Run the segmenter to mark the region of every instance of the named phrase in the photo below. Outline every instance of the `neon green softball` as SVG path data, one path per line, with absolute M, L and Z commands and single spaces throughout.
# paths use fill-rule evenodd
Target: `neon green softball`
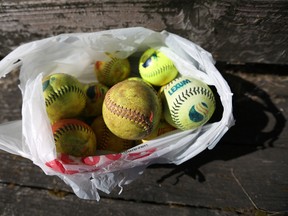
M 156 50 L 152 48 L 150 48 L 144 52 L 140 59 L 139 66 L 139 73 L 143 80 L 151 84 L 158 86 L 162 86 L 168 83 L 174 79 L 177 76 L 178 72 L 174 64 L 171 59 L 170 59 L 161 52 Z

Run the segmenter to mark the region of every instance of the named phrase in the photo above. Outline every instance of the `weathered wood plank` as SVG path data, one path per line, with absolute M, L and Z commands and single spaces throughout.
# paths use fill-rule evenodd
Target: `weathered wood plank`
M 4 57 L 14 48 L 23 43 L 62 33 L 83 32 L 90 32 L 118 28 L 141 26 L 158 31 L 165 30 L 178 34 L 197 43 L 212 53 L 217 61 L 240 63 L 253 62 L 286 64 L 288 59 L 287 51 L 288 45 L 288 1 L 279 0 L 269 1 L 265 0 L 257 1 L 229 1 L 225 0 L 217 1 L 189 1 L 185 0 L 177 1 L 163 1 L 159 0 L 145 1 L 116 1 L 112 0 L 104 1 L 73 0 L 68 3 L 64 0 L 42 0 L 38 1 L 30 0 L 26 1 L 14 0 L 12 1 L 0 1 L 0 56 Z
M 148 168 L 140 178 L 125 187 L 123 192 L 119 197 L 117 188 L 111 195 L 101 194 L 101 197 L 128 200 L 133 200 L 137 202 L 149 202 L 164 205 L 170 203 L 195 207 L 199 206 L 211 209 L 222 209 L 230 208 L 236 211 L 249 210 L 255 207 L 269 211 L 284 211 L 288 209 L 287 202 L 288 198 L 287 187 L 288 170 L 287 153 L 288 149 L 287 142 L 288 138 L 286 121 L 288 114 L 286 107 L 288 102 L 287 81 L 287 76 L 264 74 L 253 75 L 241 72 L 241 67 L 236 70 L 225 70 L 222 66 L 223 74 L 234 92 L 236 125 L 232 128 L 218 145 L 211 151 L 206 151 L 181 166 L 155 166 Z M 71 194 L 71 189 L 56 177 L 47 176 L 29 160 L 5 153 L 1 153 L 0 179 L 2 183 L 31 188 L 36 188 L 50 191 L 50 193 Z M 5 78 L 7 82 L 2 82 L 2 92 L 7 91 L 8 87 L 14 89 L 13 84 L 17 86 L 16 72 Z M 15 108 L 14 97 L 4 94 L 3 100 L 10 106 L 4 106 L 4 110 L 14 109 L 20 111 L 20 107 Z
M 18 77 L 19 73 L 15 71 L 7 75 L 7 76 L 0 79 L 0 102 L 1 100 L 0 107 L 0 122 L 3 123 L 8 121 L 17 120 L 21 119 L 22 96 L 20 90 L 18 87 L 18 82 L 19 84 Z
M 203 206 L 211 208 L 232 208 L 235 210 L 254 208 L 254 203 L 258 208 L 270 211 L 284 211 L 288 209 L 287 203 L 288 195 L 285 188 L 287 188 L 287 162 L 285 159 L 287 152 L 280 149 L 271 149 L 264 152 L 253 152 L 249 155 L 234 156 L 228 159 L 229 155 L 232 156 L 233 148 L 235 153 L 241 150 L 241 146 L 220 147 L 210 152 L 206 152 L 202 154 L 182 165 L 172 169 L 168 167 L 158 167 L 154 169 L 148 169 L 146 173 L 139 179 L 127 186 L 127 190 L 124 190 L 123 196 L 135 197 L 146 197 L 160 201 L 183 204 L 185 203 L 194 206 Z M 155 177 L 159 185 L 155 184 Z M 139 187 L 145 189 L 139 191 Z M 244 190 L 249 194 L 245 194 Z
M 275 75 L 270 74 L 277 71 L 277 67 L 271 70 L 265 71 L 269 73 L 253 75 L 246 73 L 242 73 L 244 67 L 232 70 L 219 67 L 219 71 L 223 70 L 223 75 L 229 84 L 233 93 L 233 113 L 236 120 L 236 125 L 230 129 L 224 138 L 230 143 L 235 143 L 253 146 L 256 148 L 264 148 L 268 146 L 287 147 L 287 141 L 288 137 L 287 128 L 287 123 L 288 112 L 287 108 L 288 104 L 288 93 L 287 88 L 288 84 L 288 80 L 287 76 Z
M 272 212 L 287 212 L 288 189 L 287 132 L 286 120 L 288 116 L 287 103 L 288 94 L 287 89 L 287 76 L 264 74 L 255 75 L 248 73 L 243 73 L 243 68 L 239 67 L 235 71 L 230 68 L 221 67 L 220 69 L 230 85 L 234 94 L 236 124 L 217 146 L 211 151 L 205 151 L 189 161 L 179 166 L 164 165 L 147 168 L 141 177 L 125 187 L 123 192 L 119 196 L 117 188 L 109 195 L 101 193 L 102 200 L 96 206 L 96 202 L 80 200 L 74 195 L 69 187 L 57 177 L 47 176 L 29 160 L 0 151 L 0 214 L 7 215 L 22 212 L 29 214 L 33 213 L 33 206 L 44 206 L 38 215 L 45 214 L 52 209 L 61 209 L 62 204 L 64 210 L 59 210 L 60 214 L 66 212 L 84 212 L 90 215 L 93 210 L 116 212 L 123 215 L 125 214 L 117 209 L 126 209 L 129 215 L 139 209 L 147 215 L 143 208 L 150 205 L 152 214 L 166 214 L 168 210 L 177 214 L 176 210 L 182 214 L 232 215 L 243 213 L 255 215 L 255 211 Z M 17 72 L 15 72 L 0 80 L 0 95 L 2 103 L 0 109 L 0 123 L 21 118 L 21 96 L 17 86 Z M 12 110 L 14 114 L 8 114 Z
M 233 146 L 226 147 L 218 147 L 214 150 L 209 152 L 205 152 L 193 159 L 180 166 L 156 166 L 146 169 L 144 173 L 141 177 L 130 184 L 124 187 L 122 194 L 118 195 L 119 189 L 115 189 L 112 194 L 108 195 L 101 193 L 100 206 L 103 199 L 109 199 L 133 201 L 137 203 L 152 203 L 160 205 L 170 205 L 219 210 L 224 211 L 228 209 L 235 212 L 248 211 L 255 209 L 264 210 L 268 212 L 283 212 L 288 210 L 287 202 L 288 198 L 287 188 L 288 166 L 286 156 L 288 150 L 276 148 L 263 151 L 250 151 L 250 154 L 236 156 L 241 152 L 242 146 Z M 10 192 L 16 196 L 19 188 L 29 188 L 36 191 L 42 190 L 51 195 L 60 196 L 64 200 L 69 199 L 72 194 L 70 189 L 61 181 L 57 177 L 45 176 L 41 170 L 34 165 L 28 160 L 21 158 L 12 158 L 8 153 L 0 153 L 2 164 L 0 171 L 1 176 L 0 180 L 0 184 L 10 185 Z M 72 200 L 77 200 L 76 195 Z M 6 191 L 3 189 L 1 195 Z M 13 191 L 13 187 L 18 188 Z
M 67 194 L 64 198 L 61 196 L 56 196 L 48 192 L 50 191 L 39 189 L 32 189 L 28 187 L 22 187 L 10 185 L 0 184 L 0 215 L 4 216 L 7 215 L 36 215 L 43 216 L 52 214 L 56 216 L 75 215 L 111 215 L 116 216 L 131 215 L 137 215 L 141 216 L 148 215 L 154 216 L 159 215 L 175 216 L 196 215 L 204 215 L 211 216 L 220 215 L 231 216 L 236 214 L 229 209 L 225 211 L 201 208 L 193 208 L 188 206 L 166 205 L 161 205 L 150 203 L 139 203 L 132 201 L 127 201 L 119 199 L 102 199 L 100 204 L 95 201 L 80 200 L 71 194 Z

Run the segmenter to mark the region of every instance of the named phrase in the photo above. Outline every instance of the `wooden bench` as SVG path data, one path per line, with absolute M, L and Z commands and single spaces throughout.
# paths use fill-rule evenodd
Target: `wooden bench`
M 158 0 L 146 1 L 99 1 L 77 0 L 73 1 L 55 0 L 0 1 L 0 58 L 4 57 L 15 48 L 24 43 L 63 33 L 99 31 L 109 29 L 141 26 L 158 31 L 166 30 L 191 40 L 211 52 L 217 63 L 217 67 L 229 84 L 234 94 L 234 112 L 236 123 L 213 150 L 207 150 L 181 165 L 154 165 L 148 168 L 141 177 L 125 187 L 121 195 L 117 189 L 108 195 L 102 192 L 100 202 L 83 200 L 79 199 L 63 181 L 54 176 L 46 176 L 41 169 L 28 160 L 0 150 L 0 215 L 123 215 L 270 215 L 281 215 L 288 214 L 288 137 L 286 120 L 288 116 L 288 66 L 288 1 L 207 1 L 162 1 Z M 14 72 L 0 79 L 0 123 L 21 119 L 21 93 L 18 88 L 18 72 Z

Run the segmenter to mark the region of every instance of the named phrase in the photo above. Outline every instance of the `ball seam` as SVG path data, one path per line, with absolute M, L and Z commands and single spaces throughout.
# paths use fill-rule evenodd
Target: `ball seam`
M 109 75 L 113 65 L 118 59 L 113 57 L 110 58 L 112 59 L 108 62 L 107 63 L 105 67 L 104 66 L 103 74 L 104 80 L 108 80 L 110 79 Z
M 99 145 L 99 150 L 103 150 L 107 149 L 108 143 L 109 133 L 109 129 L 105 126 L 104 125 L 104 130 L 101 137 Z
M 75 123 L 73 124 L 69 124 L 62 126 L 64 127 L 59 128 L 53 133 L 54 137 L 54 141 L 56 142 L 62 137 L 64 133 L 66 133 L 70 131 L 81 131 L 85 133 L 91 134 L 93 135 L 92 131 L 87 127 L 79 124 L 75 124 Z
M 171 62 L 169 62 L 169 63 L 163 66 L 158 68 L 157 70 L 153 70 L 152 72 L 148 73 L 143 73 L 142 71 L 141 76 L 144 78 L 149 78 L 157 76 L 160 74 L 164 73 L 163 72 L 171 69 L 171 70 L 175 67 L 173 63 Z
M 54 103 L 57 99 L 68 93 L 73 92 L 78 93 L 84 101 L 86 97 L 84 92 L 77 86 L 71 85 L 73 86 L 69 86 L 65 85 L 66 86 L 62 86 L 58 89 L 52 93 L 47 96 L 45 100 L 45 104 L 47 108 L 48 107 Z
M 179 113 L 181 105 L 190 97 L 200 94 L 205 95 L 215 106 L 215 100 L 213 95 L 209 89 L 201 87 L 194 87 L 193 89 L 191 88 L 185 90 L 185 91 L 178 95 L 178 98 L 175 98 L 175 100 L 171 108 L 171 115 L 172 119 L 177 126 L 181 128 L 183 128 L 184 127 L 179 118 Z
M 115 102 L 111 100 L 109 92 L 107 95 L 107 99 L 105 101 L 105 105 L 109 111 L 115 115 L 129 120 L 135 123 L 144 129 L 144 130 L 147 134 L 151 132 L 153 127 L 150 120 L 150 117 L 147 116 L 136 111 L 120 105 Z

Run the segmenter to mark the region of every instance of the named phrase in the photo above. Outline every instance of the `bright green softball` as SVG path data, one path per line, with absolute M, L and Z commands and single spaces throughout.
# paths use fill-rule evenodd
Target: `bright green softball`
M 168 83 L 174 79 L 177 76 L 178 72 L 174 64 L 171 59 L 170 59 L 165 55 L 161 52 L 152 48 L 150 48 L 144 52 L 140 59 L 139 66 L 139 72 L 143 80 L 147 82 L 156 86 L 162 86 Z

